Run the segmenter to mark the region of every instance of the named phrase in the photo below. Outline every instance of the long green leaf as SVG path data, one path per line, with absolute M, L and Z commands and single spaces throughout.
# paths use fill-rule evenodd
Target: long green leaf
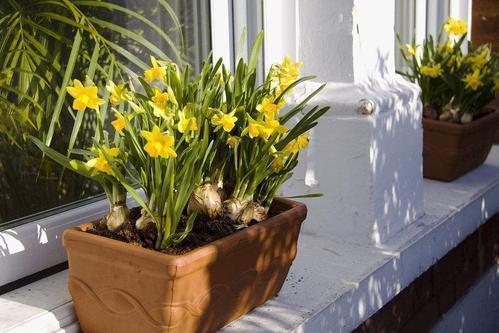
M 70 152 L 73 148 L 75 143 L 82 123 L 85 113 L 80 110 L 77 114 L 72 130 L 68 146 L 68 157 Z M 96 43 L 93 51 L 91 60 L 89 65 L 87 75 L 92 80 L 95 73 L 98 60 L 100 51 L 99 43 Z
M 66 88 L 72 76 L 79 53 L 82 40 L 81 32 L 77 30 L 70 55 L 67 64 L 66 69 L 59 93 L 58 99 L 55 106 L 52 116 L 49 129 L 45 141 L 46 145 L 49 146 L 51 144 L 57 121 L 58 123 L 59 116 L 63 106 L 66 94 Z
M 264 34 L 262 30 L 257 36 L 254 42 L 250 57 L 248 63 L 248 72 L 253 72 L 256 68 L 262 47 Z

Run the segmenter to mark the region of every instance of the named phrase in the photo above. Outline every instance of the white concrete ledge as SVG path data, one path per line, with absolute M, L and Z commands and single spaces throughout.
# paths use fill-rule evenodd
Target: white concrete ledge
M 277 297 L 222 330 L 224 333 L 241 332 L 347 332 L 355 328 L 385 304 L 421 274 L 499 210 L 499 147 L 495 146 L 485 165 L 452 183 L 447 183 L 425 180 L 425 216 L 408 227 L 381 248 L 359 243 L 324 232 L 321 226 L 329 221 L 306 221 L 299 242 L 299 251 L 286 283 Z M 66 272 L 62 272 L 1 296 L 0 297 L 0 332 L 42 333 L 47 332 L 74 332 L 78 330 L 69 295 L 66 290 Z

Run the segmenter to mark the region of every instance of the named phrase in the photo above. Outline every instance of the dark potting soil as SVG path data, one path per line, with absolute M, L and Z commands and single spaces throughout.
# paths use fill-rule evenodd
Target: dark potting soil
M 245 227 L 244 225 L 238 224 L 233 221 L 227 216 L 222 216 L 214 220 L 197 220 L 194 222 L 193 229 L 180 244 L 172 244 L 167 249 L 161 250 L 161 252 L 174 255 L 181 255 L 221 238 L 229 235 Z M 156 225 L 150 222 L 144 230 L 138 230 L 135 226 L 135 222 L 140 216 L 140 208 L 135 207 L 130 210 L 129 218 L 118 231 L 109 231 L 104 223 L 94 223 L 93 227 L 86 230 L 86 232 L 97 235 L 121 241 L 131 244 L 154 250 L 157 234 Z M 177 230 L 179 233 L 185 229 L 187 217 L 183 216 Z
M 431 107 L 424 107 L 423 112 L 423 118 L 438 120 L 438 116 L 442 111 L 442 107 L 433 107 L 429 106 Z M 473 121 L 475 121 L 490 114 L 490 113 L 495 112 L 495 110 L 486 106 L 481 111 L 476 113 L 473 118 Z M 450 121 L 458 124 L 462 123 L 459 121 Z

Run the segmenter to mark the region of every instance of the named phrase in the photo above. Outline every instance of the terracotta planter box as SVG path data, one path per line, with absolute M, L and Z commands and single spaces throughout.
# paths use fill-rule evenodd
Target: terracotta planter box
M 69 289 L 82 330 L 87 333 L 166 332 L 213 332 L 264 303 L 278 293 L 284 282 L 297 251 L 297 241 L 301 225 L 307 214 L 306 205 L 289 200 L 277 199 L 271 210 L 275 215 L 263 222 L 240 231 L 183 255 L 169 255 L 106 238 L 83 232 L 90 224 L 66 230 L 64 234 L 64 245 L 68 253 L 69 269 Z
M 424 137 L 423 150 L 423 171 L 424 177 L 437 180 L 446 181 L 451 181 L 463 175 L 473 169 L 481 165 L 487 157 L 493 144 L 494 138 L 499 122 L 499 112 L 492 112 L 468 124 L 458 124 L 423 118 Z

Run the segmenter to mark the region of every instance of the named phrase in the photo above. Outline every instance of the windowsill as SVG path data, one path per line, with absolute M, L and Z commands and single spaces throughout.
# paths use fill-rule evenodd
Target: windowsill
M 452 183 L 447 183 L 425 180 L 425 215 L 381 248 L 351 242 L 319 233 L 307 232 L 300 235 L 298 255 L 293 264 L 286 283 L 277 297 L 225 328 L 222 332 L 286 332 L 290 331 L 311 332 L 331 331 L 336 332 L 347 332 L 355 328 L 391 299 L 484 222 L 499 211 L 499 145 L 494 147 L 485 165 Z M 63 332 L 77 332 L 78 328 L 70 297 L 66 289 L 67 270 L 0 296 L 0 332 Z

